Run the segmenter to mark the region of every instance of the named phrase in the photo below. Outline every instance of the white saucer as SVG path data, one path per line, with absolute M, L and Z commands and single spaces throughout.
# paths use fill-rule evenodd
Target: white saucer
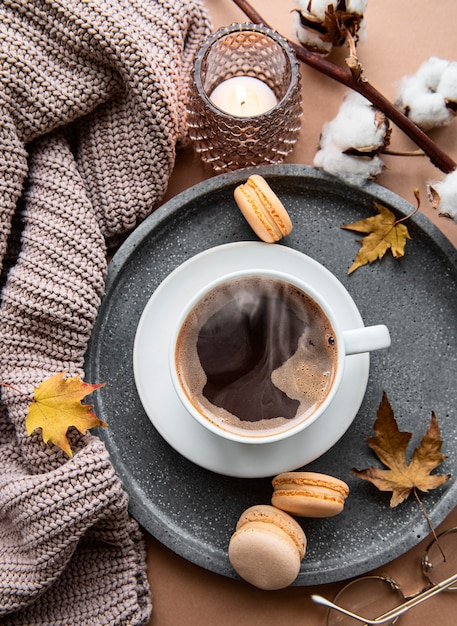
M 242 478 L 260 478 L 299 468 L 324 454 L 343 436 L 355 417 L 365 394 L 369 371 L 369 353 L 347 356 L 341 387 L 326 412 L 305 430 L 290 438 L 267 444 L 244 444 L 230 441 L 217 436 L 199 424 L 184 408 L 176 394 L 171 380 L 168 361 L 171 333 L 183 306 L 197 291 L 222 274 L 236 270 L 262 267 L 280 270 L 300 276 L 313 287 L 319 290 L 325 299 L 338 310 L 343 330 L 363 326 L 362 318 L 351 296 L 338 280 L 313 259 L 293 249 L 280 245 L 257 242 L 235 242 L 211 248 L 193 257 L 174 270 L 157 288 L 145 307 L 136 332 L 133 354 L 133 368 L 138 393 L 146 413 L 157 431 L 177 452 L 201 467 L 225 475 Z

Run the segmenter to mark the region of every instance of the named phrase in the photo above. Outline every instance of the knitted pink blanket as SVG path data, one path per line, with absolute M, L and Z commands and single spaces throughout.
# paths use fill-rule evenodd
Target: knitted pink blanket
M 176 143 L 185 136 L 185 102 L 193 55 L 209 32 L 209 21 L 201 0 L 0 0 L 0 248 L 1 286 L 0 331 L 1 335 L 0 380 L 30 395 L 42 379 L 66 369 L 83 377 L 84 355 L 103 291 L 106 265 L 106 240 L 129 230 L 154 209 L 164 192 L 174 163 Z M 70 459 L 52 444 L 44 444 L 39 430 L 27 437 L 24 423 L 29 400 L 2 386 L 0 412 L 0 623 L 5 624 L 73 626 L 113 624 L 132 625 L 147 622 L 151 609 L 142 533 L 127 511 L 127 497 L 111 465 L 105 446 L 93 435 L 82 436 L 69 429 L 74 456 Z

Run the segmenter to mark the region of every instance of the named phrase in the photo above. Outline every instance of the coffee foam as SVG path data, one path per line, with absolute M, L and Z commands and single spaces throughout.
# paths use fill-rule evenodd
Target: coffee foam
M 208 420 L 222 429 L 248 436 L 264 436 L 289 429 L 311 416 L 326 398 L 336 373 L 337 345 L 329 343 L 330 338 L 334 338 L 334 332 L 330 322 L 318 304 L 298 288 L 275 278 L 252 276 L 233 279 L 215 288 L 195 305 L 182 326 L 176 345 L 175 360 L 178 376 L 189 400 L 199 412 L 204 414 Z M 268 377 L 275 387 L 296 403 L 298 408 L 293 417 L 278 416 L 260 420 L 256 415 L 262 396 L 262 389 L 257 385 L 255 389 L 245 387 L 238 391 L 246 397 L 246 407 L 251 407 L 246 409 L 250 417 L 242 420 L 235 414 L 210 402 L 203 392 L 208 380 L 197 353 L 197 345 L 200 332 L 216 313 L 220 314 L 233 301 L 235 293 L 238 300 L 237 310 L 245 312 L 256 310 L 259 289 L 264 295 L 271 288 L 276 295 L 280 286 L 283 291 L 282 298 L 286 297 L 288 308 L 302 321 L 303 331 L 299 337 L 293 352 L 284 363 L 273 369 L 267 359 L 255 366 L 264 370 L 257 378 Z M 274 325 L 275 341 L 282 343 L 288 339 L 280 333 L 287 332 L 287 325 L 284 321 Z M 215 358 L 223 363 L 226 354 L 216 353 Z M 232 393 L 238 394 L 236 386 Z M 222 400 L 218 405 L 225 405 Z

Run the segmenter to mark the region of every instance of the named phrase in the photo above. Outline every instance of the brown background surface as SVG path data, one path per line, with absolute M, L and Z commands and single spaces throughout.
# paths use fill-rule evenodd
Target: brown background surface
M 315 587 L 290 588 L 273 592 L 263 592 L 245 583 L 225 578 L 202 569 L 182 559 L 148 535 L 148 569 L 153 598 L 153 612 L 149 626 L 320 626 L 326 624 L 326 609 L 316 605 L 309 599 L 312 592 L 332 597 L 341 585 L 337 583 Z M 456 47 L 457 3 L 453 0 L 438 0 L 434 3 L 418 0 L 369 0 L 366 13 L 367 41 L 358 47 L 359 57 L 369 81 L 391 100 L 395 99 L 397 84 L 404 75 L 414 73 L 422 62 L 433 56 L 456 61 Z M 323 123 L 335 117 L 346 88 L 306 66 L 302 66 L 304 116 L 299 141 L 287 162 L 312 165 Z M 413 189 L 419 188 L 422 200 L 420 210 L 441 229 L 453 244 L 457 246 L 457 223 L 439 216 L 428 203 L 426 183 L 443 179 L 443 174 L 430 163 L 427 157 L 411 157 L 385 156 L 385 170 L 375 181 L 414 204 Z M 398 623 L 404 626 L 454 626 L 457 622 L 457 593 L 447 592 L 430 600 L 401 617 Z M 200 160 L 189 147 L 179 153 L 165 200 L 214 174 Z M 420 558 L 427 540 L 378 570 L 388 574 L 401 582 L 406 593 L 416 592 L 424 585 L 420 570 Z M 252 0 L 252 4 L 272 26 L 289 39 L 293 39 L 292 12 L 296 5 L 292 0 Z M 205 0 L 213 21 L 214 29 L 235 22 L 246 21 L 245 15 L 229 0 Z M 457 120 L 449 127 L 432 131 L 431 135 L 447 153 L 457 161 Z M 400 150 L 411 150 L 417 147 L 401 131 L 393 127 L 391 147 Z M 457 507 L 439 528 L 457 526 Z M 331 54 L 331 60 L 344 64 L 345 48 Z

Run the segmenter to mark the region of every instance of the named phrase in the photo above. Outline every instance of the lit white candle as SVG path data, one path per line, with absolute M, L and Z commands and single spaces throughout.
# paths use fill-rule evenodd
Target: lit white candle
M 264 82 L 256 78 L 248 76 L 238 76 L 226 80 L 218 85 L 210 95 L 210 99 L 214 105 L 223 111 L 237 117 L 253 117 L 264 113 L 274 107 L 278 101 L 272 89 Z

